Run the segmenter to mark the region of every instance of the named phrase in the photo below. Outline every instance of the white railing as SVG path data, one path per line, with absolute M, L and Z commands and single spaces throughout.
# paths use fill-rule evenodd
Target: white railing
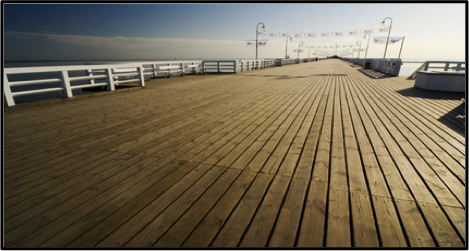
M 454 71 L 458 72 L 461 71 L 465 71 L 465 62 L 461 61 L 426 61 L 424 66 L 423 71 L 427 71 L 430 69 L 439 69 L 439 71 L 450 71 L 450 72 Z
M 274 60 L 204 60 L 202 63 L 202 68 L 205 73 L 235 73 L 243 71 L 247 71 L 257 69 L 261 69 L 270 67 L 274 66 Z
M 134 62 L 132 63 L 89 65 L 59 66 L 36 67 L 4 68 L 3 82 L 4 86 L 4 102 L 7 106 L 11 106 L 15 105 L 15 97 L 26 95 L 31 95 L 55 92 L 61 97 L 71 98 L 74 95 L 73 90 L 100 87 L 111 91 L 115 90 L 115 86 L 120 84 L 132 82 L 138 82 L 142 88 L 145 84 L 144 79 L 147 78 L 163 76 L 171 76 L 175 71 L 181 75 L 189 73 L 195 74 L 197 71 L 202 72 L 201 61 Z

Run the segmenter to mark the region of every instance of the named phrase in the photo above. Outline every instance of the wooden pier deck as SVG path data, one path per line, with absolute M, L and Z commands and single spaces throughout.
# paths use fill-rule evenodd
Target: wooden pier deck
M 146 87 L 123 90 L 62 101 L 33 103 L 4 108 L 4 247 L 325 247 L 466 247 L 466 192 L 464 103 L 460 101 L 464 94 L 425 91 L 413 88 L 413 82 L 401 77 L 386 78 L 339 60 L 330 60 L 258 70 L 229 75 L 188 76 L 146 81 Z

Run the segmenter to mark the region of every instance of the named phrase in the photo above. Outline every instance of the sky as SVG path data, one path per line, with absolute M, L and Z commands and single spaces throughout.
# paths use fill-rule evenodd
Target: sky
M 300 57 L 331 54 L 358 57 L 358 50 L 351 55 L 351 44 L 356 50 L 368 48 L 367 58 L 383 58 L 385 44 L 375 44 L 372 39 L 382 37 L 387 38 L 389 32 L 378 32 L 379 25 L 385 18 L 387 26 L 391 25 L 390 37 L 400 37 L 405 39 L 388 45 L 385 58 L 397 58 L 402 44 L 401 59 L 423 59 L 464 60 L 466 56 L 466 29 L 465 2 L 457 3 L 350 3 L 285 3 L 175 4 L 140 3 L 100 4 L 87 3 L 63 4 L 3 3 L 3 31 L 4 61 L 29 60 L 123 60 L 142 59 L 146 60 L 177 59 L 236 59 L 240 58 L 255 59 L 256 46 L 247 46 L 247 40 L 256 40 L 256 30 L 265 24 L 267 36 L 259 35 L 258 40 L 267 40 L 266 45 L 258 48 L 258 58 L 284 58 L 288 39 L 281 37 L 269 37 L 269 33 L 288 33 L 292 36 L 300 32 L 303 37 L 294 37 L 289 41 L 287 54 L 293 58 L 299 55 L 294 49 L 302 49 Z M 330 33 L 343 32 L 343 36 L 321 37 L 324 32 Z M 372 34 L 363 39 L 365 29 L 373 29 Z M 306 33 L 315 33 L 316 37 L 306 37 Z M 352 31 L 359 31 L 357 35 L 348 35 Z M 364 57 L 365 51 L 360 51 L 360 58 Z

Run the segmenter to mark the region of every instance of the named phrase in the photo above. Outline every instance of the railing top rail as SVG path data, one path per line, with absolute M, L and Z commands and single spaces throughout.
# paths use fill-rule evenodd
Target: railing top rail
M 78 65 L 58 66 L 51 66 L 29 67 L 22 67 L 4 68 L 4 72 L 8 74 L 21 73 L 29 73 L 50 72 L 61 71 L 66 70 L 66 71 L 94 69 L 118 68 L 135 67 L 141 67 L 142 65 L 151 64 L 183 63 L 201 62 L 203 60 L 196 60 L 192 61 L 168 61 L 146 62 L 117 63 L 107 64 Z
M 465 61 L 424 61 L 427 63 L 446 63 L 444 64 L 448 63 L 452 63 L 452 64 L 456 63 L 460 64 L 459 63 L 465 64 Z

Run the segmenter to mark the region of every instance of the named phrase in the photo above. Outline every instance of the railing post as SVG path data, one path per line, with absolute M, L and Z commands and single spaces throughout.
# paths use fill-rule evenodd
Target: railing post
M 111 68 L 107 68 L 106 70 L 105 68 L 105 72 L 107 76 L 108 86 L 108 90 L 110 91 L 114 91 L 115 89 L 115 85 L 113 76 L 112 71 L 112 69 Z
M 152 64 L 153 72 L 153 77 L 156 77 L 157 76 L 156 65 L 157 64 Z
M 7 106 L 14 106 L 15 104 L 15 102 L 12 95 L 10 86 L 8 80 L 7 75 L 4 71 L 3 78 L 4 87 L 3 88 L 4 92 L 4 96 Z
M 64 88 L 65 92 L 63 96 L 69 98 L 71 98 L 73 96 L 71 88 L 70 83 L 69 75 L 67 70 L 63 70 L 62 72 L 61 70 L 62 86 Z
M 142 65 L 138 67 L 137 68 L 138 71 L 139 73 L 140 82 L 139 80 L 139 86 L 144 87 L 145 85 L 144 80 L 143 67 Z
M 429 66 L 429 63 L 431 63 L 427 61 L 425 62 L 425 66 L 423 70 L 423 71 L 427 71 Z
M 184 76 L 184 63 L 182 62 L 180 63 L 181 71 L 181 76 Z
M 86 71 L 88 76 L 93 76 L 93 73 L 91 69 L 87 69 Z M 90 79 L 89 82 L 89 84 L 93 84 L 91 85 L 95 84 L 95 83 L 94 79 Z

